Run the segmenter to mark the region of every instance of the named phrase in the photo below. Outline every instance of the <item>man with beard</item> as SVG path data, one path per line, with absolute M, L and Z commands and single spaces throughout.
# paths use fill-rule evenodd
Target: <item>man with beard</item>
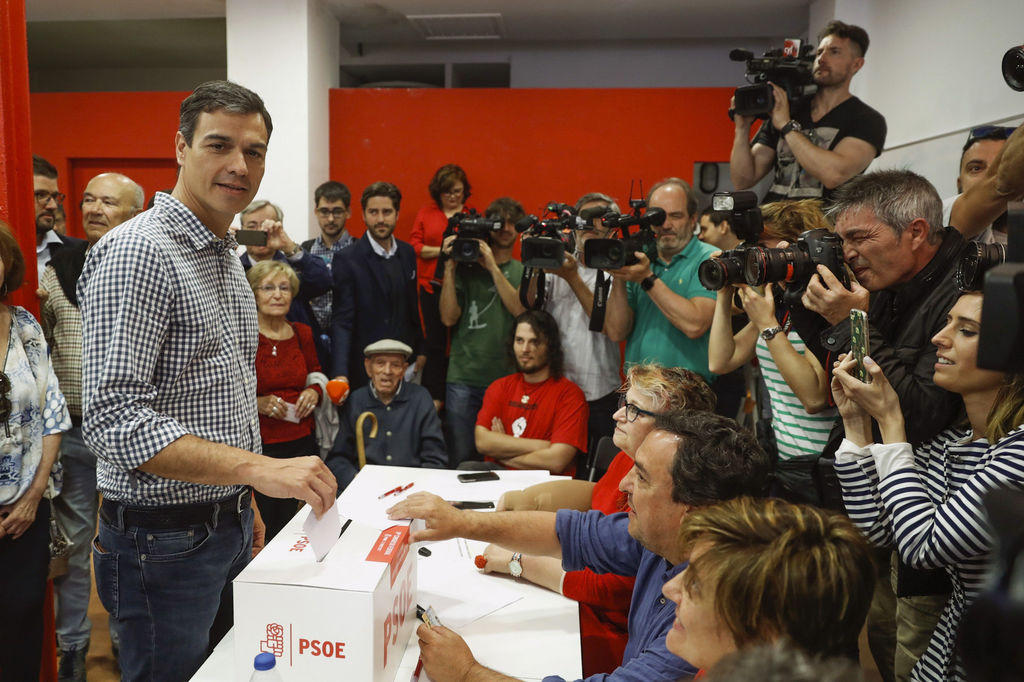
M 715 307 L 715 294 L 702 286 L 697 277 L 698 266 L 716 249 L 693 237 L 697 212 L 697 201 L 690 185 L 680 178 L 666 178 L 653 186 L 647 198 L 648 207 L 664 209 L 666 216 L 664 224 L 657 228 L 657 256 L 653 261 L 640 251 L 634 253 L 639 262 L 609 272 L 614 280 L 608 300 L 605 333 L 615 342 L 626 341 L 625 366 L 652 362 L 669 367 L 681 367 L 698 373 L 711 383 L 714 377 L 708 366 L 708 336 Z
M 391 339 L 403 342 L 412 348 L 416 356 L 416 368 L 421 369 L 426 360 L 422 328 L 417 304 L 416 285 L 416 258 L 411 245 L 393 236 L 401 201 L 401 191 L 389 182 L 374 182 L 363 191 L 361 201 L 366 232 L 351 248 L 347 248 L 336 256 L 332 270 L 334 285 L 333 291 L 331 335 L 332 372 L 334 377 L 346 380 L 353 389 L 367 385 L 368 379 L 361 358 L 363 348 L 380 339 Z
M 551 315 L 541 310 L 529 310 L 517 316 L 510 350 L 516 364 L 517 372 L 496 380 L 487 388 L 475 425 L 475 441 L 477 450 L 485 456 L 484 468 L 546 469 L 555 474 L 574 475 L 576 453 L 586 451 L 589 410 L 582 390 L 562 375 L 564 361 L 557 324 Z
M 419 385 L 403 381 L 403 376 L 409 365 L 408 359 L 413 351 L 407 344 L 390 339 L 383 339 L 364 348 L 364 367 L 370 378 L 369 384 L 353 392 L 342 409 L 339 432 L 325 462 L 337 478 L 339 491 L 347 487 L 359 470 L 356 442 L 357 422 L 362 413 L 371 412 L 376 416 L 379 434 L 367 442 L 366 464 L 444 469 L 448 463 L 440 420 L 428 390 Z
M 335 257 L 345 248 L 354 244 L 355 240 L 345 227 L 350 214 L 351 194 L 347 186 L 342 183 L 334 181 L 326 181 L 316 188 L 314 195 L 314 213 L 321 231 L 319 237 L 302 242 L 302 248 L 309 253 L 322 259 L 331 272 Z M 322 367 L 330 367 L 330 331 L 332 310 L 332 291 L 310 299 L 309 303 L 317 329 L 315 337 Z
M 35 206 L 35 218 L 37 249 L 37 281 L 41 282 L 43 274 L 54 253 L 67 246 L 84 244 L 84 240 L 58 234 L 54 230 L 57 214 L 65 195 L 58 190 L 58 170 L 47 160 L 37 155 L 33 155 L 33 171 Z
M 850 93 L 850 81 L 863 65 L 869 39 L 863 28 L 832 20 L 819 35 L 819 45 L 813 67 L 813 79 L 818 88 L 813 97 L 795 102 L 792 111 L 785 91 L 773 83 L 774 107 L 767 123 L 763 125 L 751 144 L 750 129 L 756 117 L 735 115 L 735 133 L 730 161 L 730 175 L 733 184 L 737 190 L 750 189 L 771 171 L 773 181 L 765 200 L 821 198 L 827 202 L 835 188 L 866 169 L 870 162 L 882 152 L 886 135 L 886 124 L 883 116 Z
M 451 446 L 450 463 L 453 467 L 470 460 L 480 460 L 475 447 L 474 426 L 488 386 L 495 380 L 513 371 L 514 366 L 506 348 L 515 317 L 525 311 L 517 292 L 524 272 L 523 264 L 512 257 L 516 236 L 514 225 L 525 213 L 520 202 L 504 196 L 490 203 L 486 215 L 502 219 L 502 228 L 494 232 L 489 241 L 479 240 L 480 256 L 476 263 L 458 263 L 450 258 L 445 258 L 445 273 L 439 299 L 440 320 L 448 327 L 453 327 L 446 390 L 445 406 Z M 456 235 L 446 237 L 442 245 L 443 254 L 449 255 Z

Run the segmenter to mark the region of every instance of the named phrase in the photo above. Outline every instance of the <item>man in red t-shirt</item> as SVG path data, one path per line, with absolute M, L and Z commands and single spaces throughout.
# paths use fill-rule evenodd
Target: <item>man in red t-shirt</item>
M 518 371 L 493 382 L 486 391 L 475 429 L 476 446 L 487 462 L 495 462 L 506 468 L 523 469 L 546 469 L 555 474 L 574 475 L 576 454 L 586 450 L 587 441 L 588 407 L 583 392 L 577 385 L 562 376 L 563 356 L 557 324 L 551 315 L 541 310 L 529 310 L 516 317 L 511 349 Z

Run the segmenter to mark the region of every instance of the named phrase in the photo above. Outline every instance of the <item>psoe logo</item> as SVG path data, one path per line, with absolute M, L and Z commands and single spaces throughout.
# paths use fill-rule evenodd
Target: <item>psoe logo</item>
M 274 654 L 275 658 L 281 658 L 284 653 L 284 630 L 283 626 L 275 623 L 271 623 L 266 626 L 266 639 L 260 642 L 260 648 L 261 652 Z

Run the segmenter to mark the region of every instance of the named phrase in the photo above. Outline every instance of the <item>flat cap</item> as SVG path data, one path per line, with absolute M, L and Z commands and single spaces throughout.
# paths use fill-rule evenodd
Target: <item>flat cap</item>
M 412 348 L 406 344 L 400 341 L 392 339 L 382 339 L 368 345 L 364 348 L 364 357 L 370 357 L 377 354 L 400 354 L 407 358 L 412 355 Z

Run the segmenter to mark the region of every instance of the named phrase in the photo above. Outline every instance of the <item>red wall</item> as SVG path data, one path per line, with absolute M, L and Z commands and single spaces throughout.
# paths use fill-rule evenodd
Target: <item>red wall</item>
M 32 133 L 32 151 L 46 158 L 58 168 L 60 189 L 68 195 L 64 205 L 67 216 L 68 235 L 84 237 L 81 223 L 80 204 L 82 192 L 89 179 L 100 172 L 115 171 L 124 173 L 143 186 L 147 201 L 156 190 L 173 188 L 176 176 L 173 141 L 178 124 L 178 109 L 187 92 L 146 92 L 142 93 L 36 93 L 31 95 Z
M 664 176 L 677 175 L 691 181 L 694 162 L 728 160 L 733 128 L 726 114 L 731 88 L 695 88 L 691 89 L 446 89 L 337 89 L 330 92 L 330 177 L 345 182 L 353 192 L 356 211 L 349 225 L 357 236 L 364 231 L 357 201 L 363 187 L 376 180 L 389 180 L 403 189 L 403 204 L 397 234 L 406 239 L 418 207 L 430 200 L 426 188 L 435 170 L 444 163 L 457 162 L 466 169 L 474 189 L 471 203 L 482 210 L 495 197 L 507 195 L 519 199 L 529 212 L 539 212 L 549 200 L 573 203 L 585 191 L 604 191 L 616 197 L 625 208 L 631 179 L 642 179 L 646 188 Z M 174 184 L 173 139 L 183 92 L 31 94 L 33 151 L 51 160 L 61 173 L 60 186 L 67 196 L 68 234 L 83 236 L 78 204 L 87 179 L 104 170 L 123 171 L 141 183 L 147 195 Z
M 696 88 L 688 89 L 443 89 L 339 89 L 330 91 L 331 178 L 348 184 L 356 207 L 350 231 L 359 236 L 364 229 L 358 208 L 358 197 L 364 187 L 377 179 L 396 183 L 404 194 L 397 235 L 406 239 L 418 208 L 431 199 L 426 188 L 436 169 L 446 163 L 459 163 L 466 171 L 474 190 L 470 202 L 481 211 L 496 197 L 508 195 L 520 200 L 528 212 L 537 213 L 552 199 L 572 204 L 586 191 L 603 191 L 617 198 L 625 209 L 631 179 L 643 179 L 645 189 L 663 177 L 674 175 L 691 181 L 694 161 L 728 161 L 734 126 L 725 114 L 732 88 Z

